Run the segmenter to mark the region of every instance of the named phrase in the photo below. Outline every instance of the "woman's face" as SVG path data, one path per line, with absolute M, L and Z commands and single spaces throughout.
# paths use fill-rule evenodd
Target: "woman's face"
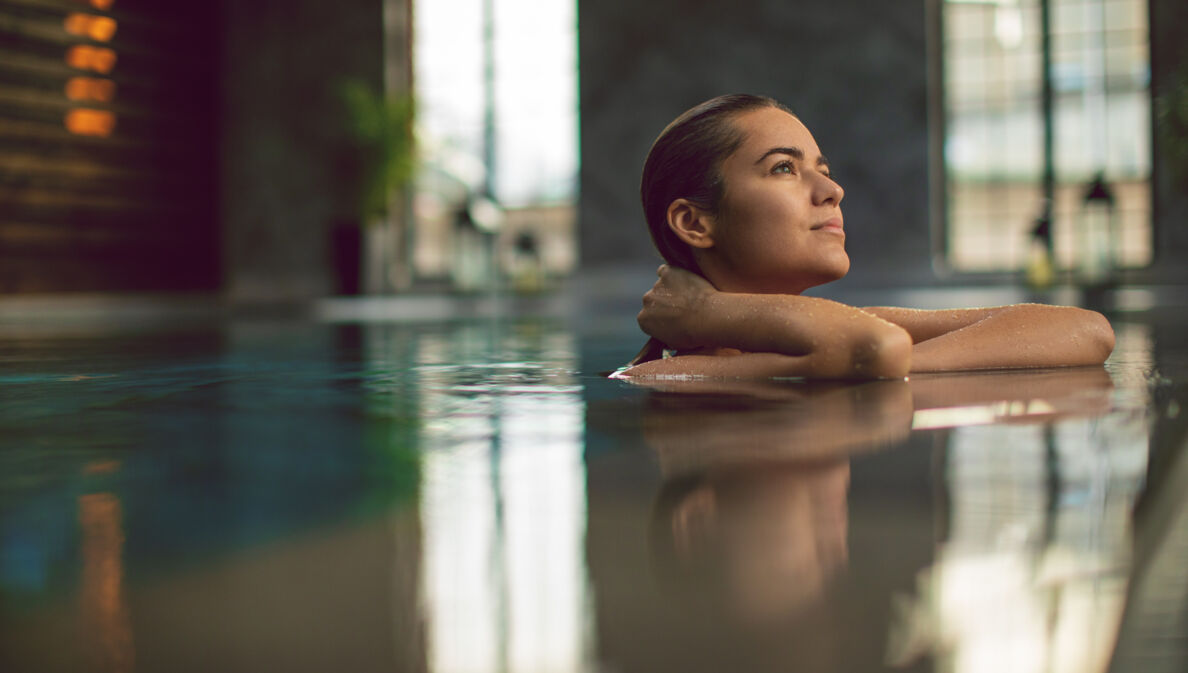
M 725 187 L 718 211 L 713 217 L 713 245 L 700 263 L 710 280 L 722 291 L 798 294 L 807 288 L 844 277 L 849 268 L 840 203 L 845 192 L 831 179 L 829 168 L 809 130 L 795 117 L 777 108 L 763 108 L 739 114 L 733 121 L 744 134 L 742 145 L 724 160 L 721 169 Z

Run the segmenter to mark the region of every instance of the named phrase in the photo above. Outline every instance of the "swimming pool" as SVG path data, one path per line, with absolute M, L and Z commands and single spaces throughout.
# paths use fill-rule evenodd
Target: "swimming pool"
M 79 330 L 7 335 L 0 352 L 0 671 L 360 670 L 439 671 L 878 670 L 1003 671 L 1178 670 L 1184 663 L 1183 627 L 1188 608 L 1185 416 L 1188 345 L 1179 313 L 1151 312 L 1117 317 L 1118 349 L 1106 369 L 944 375 L 862 384 L 662 382 L 649 388 L 602 377 L 642 343 L 630 320 L 508 315 L 412 323 L 239 320 L 147 330 Z

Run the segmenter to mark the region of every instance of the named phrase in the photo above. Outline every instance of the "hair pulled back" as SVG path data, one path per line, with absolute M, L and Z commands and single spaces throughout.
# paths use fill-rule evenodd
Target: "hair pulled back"
M 684 198 L 712 213 L 716 212 L 724 191 L 721 163 L 742 144 L 745 135 L 731 122 L 736 115 L 754 109 L 774 107 L 792 114 L 788 108 L 769 97 L 746 94 L 729 94 L 710 99 L 684 112 L 666 127 L 655 140 L 644 164 L 640 189 L 643 210 L 654 245 L 667 263 L 693 271 L 700 272 L 690 248 L 673 233 L 667 223 L 667 209 L 674 200 Z

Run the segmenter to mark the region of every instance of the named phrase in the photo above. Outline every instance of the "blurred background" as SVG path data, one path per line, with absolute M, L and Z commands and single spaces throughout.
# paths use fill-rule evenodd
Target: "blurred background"
M 573 3 L 526 0 L 379 0 L 156 3 L 143 0 L 2 0 L 0 10 L 0 287 L 3 294 L 193 292 L 236 303 L 305 302 L 331 296 L 546 291 L 570 277 L 600 285 L 628 284 L 637 297 L 656 262 L 638 206 L 638 172 L 659 129 L 687 107 L 719 93 L 743 91 L 772 95 L 792 107 L 814 132 L 844 185 L 853 272 L 840 287 L 1025 285 L 1111 288 L 1123 285 L 1176 285 L 1188 280 L 1188 48 L 1183 36 L 1188 10 L 1179 0 L 844 0 L 823 4 L 752 0 L 739 7 L 705 1 Z

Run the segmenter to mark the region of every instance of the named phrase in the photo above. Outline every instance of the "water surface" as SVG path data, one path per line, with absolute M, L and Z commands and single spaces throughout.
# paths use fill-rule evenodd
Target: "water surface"
M 8 335 L 0 345 L 0 671 L 383 670 L 394 671 L 1005 671 L 1182 670 L 1188 611 L 1185 416 L 1188 352 L 1183 321 L 1163 314 L 1118 319 L 1119 348 L 1106 368 L 936 375 L 862 384 L 775 382 L 665 382 L 645 387 L 602 377 L 636 351 L 642 340 L 631 324 L 512 318 L 414 325 L 236 322 L 199 329 Z

